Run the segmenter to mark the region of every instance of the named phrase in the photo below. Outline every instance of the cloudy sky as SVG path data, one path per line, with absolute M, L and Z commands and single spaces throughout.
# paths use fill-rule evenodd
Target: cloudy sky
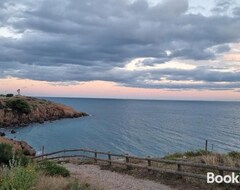
M 22 93 L 28 95 L 51 96 L 95 97 L 173 99 L 228 100 L 240 100 L 240 5 L 236 0 L 90 0 L 0 0 L 0 93 L 16 92 L 16 89 L 21 88 Z

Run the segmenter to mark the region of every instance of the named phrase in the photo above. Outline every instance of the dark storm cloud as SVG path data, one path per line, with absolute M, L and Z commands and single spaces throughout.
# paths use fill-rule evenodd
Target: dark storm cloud
M 229 51 L 228 43 L 239 42 L 240 38 L 240 32 L 239 6 L 232 7 L 225 1 L 218 1 L 215 8 L 219 13 L 221 5 L 226 10 L 233 9 L 233 16 L 217 14 L 209 16 L 188 14 L 188 0 L 165 0 L 151 7 L 146 0 L 137 0 L 132 2 L 125 0 L 80 0 L 41 0 L 37 1 L 25 0 L 20 1 L 14 0 L 1 0 L 0 5 L 0 26 L 6 27 L 23 36 L 19 39 L 9 38 L 0 38 L 0 77 L 4 78 L 8 76 L 58 82 L 59 81 L 81 81 L 98 80 L 113 81 L 126 86 L 146 87 L 145 81 L 165 75 L 172 80 L 184 80 L 203 81 L 210 84 L 205 87 L 211 87 L 210 83 L 214 86 L 214 82 L 228 82 L 235 83 L 240 81 L 236 73 L 227 73 L 211 72 L 206 68 L 198 68 L 203 72 L 201 76 L 195 69 L 191 73 L 179 74 L 180 70 L 176 72 L 172 70 L 166 71 L 151 70 L 145 71 L 127 71 L 122 69 L 131 59 L 142 57 L 150 57 L 141 64 L 151 66 L 157 64 L 161 64 L 174 59 L 204 60 L 215 59 L 218 54 Z M 215 52 L 210 49 L 214 47 L 218 47 Z M 166 87 L 159 84 L 159 88 Z M 190 84 L 188 88 L 195 88 Z

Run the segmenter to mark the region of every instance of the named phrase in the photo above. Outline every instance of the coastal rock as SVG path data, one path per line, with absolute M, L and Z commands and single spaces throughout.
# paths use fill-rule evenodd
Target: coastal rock
M 3 137 L 7 135 L 3 132 L 0 132 L 0 136 Z
M 11 130 L 11 134 L 15 134 L 17 132 L 15 130 Z
M 18 141 L 18 142 L 20 145 L 24 155 L 31 156 L 35 156 L 36 155 L 36 151 L 29 145 L 24 141 Z
M 0 143 L 3 143 L 10 144 L 16 152 L 17 151 L 19 150 L 22 151 L 24 155 L 29 156 L 34 156 L 36 155 L 36 151 L 29 145 L 24 141 L 17 141 L 12 139 L 8 139 L 4 137 L 0 137 Z
M 22 126 L 26 126 L 30 124 L 31 123 L 43 123 L 46 121 L 50 121 L 57 120 L 65 118 L 76 118 L 81 117 L 89 115 L 88 114 L 81 112 L 76 111 L 72 108 L 71 107 L 49 101 L 43 99 L 31 98 L 33 97 L 16 96 L 18 97 L 4 98 L 0 98 L 0 102 L 2 106 L 2 109 L 0 109 L 0 127 L 5 127 Z M 25 103 L 29 105 L 30 111 L 21 113 L 20 112 L 8 107 L 8 102 L 11 101 L 17 101 L 15 100 L 19 101 L 20 100 L 25 102 Z

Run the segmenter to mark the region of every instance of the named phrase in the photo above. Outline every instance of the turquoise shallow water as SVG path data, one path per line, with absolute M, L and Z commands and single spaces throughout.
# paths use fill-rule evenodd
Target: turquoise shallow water
M 26 141 L 39 151 L 44 144 L 47 152 L 53 151 L 65 148 L 87 148 L 120 153 L 127 153 L 140 156 L 161 156 L 178 151 L 194 150 L 204 148 L 206 138 L 209 142 L 209 149 L 220 152 L 225 152 L 233 150 L 240 150 L 240 102 L 212 102 L 190 101 L 161 101 L 139 100 L 92 99 L 55 98 L 45 98 L 53 101 L 58 102 L 74 107 L 75 109 L 89 113 L 91 116 L 82 118 L 72 119 L 65 119 L 52 122 L 47 122 L 43 124 L 32 124 L 28 127 L 16 129 L 17 134 L 10 134 L 10 129 L 6 130 L 7 136 Z

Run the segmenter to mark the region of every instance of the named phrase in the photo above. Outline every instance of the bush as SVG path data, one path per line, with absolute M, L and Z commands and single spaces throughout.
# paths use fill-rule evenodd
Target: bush
M 6 97 L 13 97 L 15 95 L 11 94 L 6 94 Z
M 14 158 L 15 161 L 19 163 L 19 165 L 23 166 L 27 166 L 30 162 L 30 159 L 23 154 L 22 151 L 16 151 L 15 155 L 14 153 L 11 145 L 3 143 L 0 143 L 0 164 L 9 165 L 10 161 Z
M 187 151 L 185 154 L 186 156 L 191 157 L 199 156 L 211 154 L 209 153 L 211 152 L 203 150 L 199 149 L 201 150 L 191 151 Z
M 12 189 L 19 190 L 28 190 L 32 188 L 36 180 L 37 176 L 37 174 L 35 168 L 32 166 L 25 167 L 19 166 L 14 166 L 16 167 L 6 168 L 1 172 L 0 190 L 14 190 Z
M 16 151 L 15 155 L 15 159 L 19 164 L 19 165 L 27 167 L 25 166 L 28 166 L 31 162 L 32 160 L 28 157 L 24 155 L 23 151 L 18 151 L 20 150 Z
M 24 114 L 22 113 L 29 114 L 31 111 L 31 109 L 29 105 L 26 101 L 18 99 L 19 100 L 15 100 L 7 101 L 6 106 L 10 108 L 11 108 L 19 113 Z
M 46 175 L 55 176 L 59 176 L 66 177 L 70 176 L 70 175 L 69 171 L 65 168 L 56 164 L 56 163 L 48 161 L 44 161 L 40 163 L 39 164 L 39 170 L 43 171 Z
M 234 151 L 232 151 L 228 153 L 228 157 L 229 156 L 234 159 L 240 159 L 240 152 Z
M 12 146 L 8 144 L 2 143 L 0 143 L 0 163 L 8 165 L 10 160 L 13 158 L 13 153 Z
M 0 109 L 4 109 L 4 105 L 0 102 Z
M 207 155 L 211 153 L 209 151 L 201 150 L 202 149 L 194 151 L 189 151 L 181 153 L 178 152 L 173 154 L 168 155 L 162 158 L 167 159 L 173 160 L 185 157 L 193 157 Z

